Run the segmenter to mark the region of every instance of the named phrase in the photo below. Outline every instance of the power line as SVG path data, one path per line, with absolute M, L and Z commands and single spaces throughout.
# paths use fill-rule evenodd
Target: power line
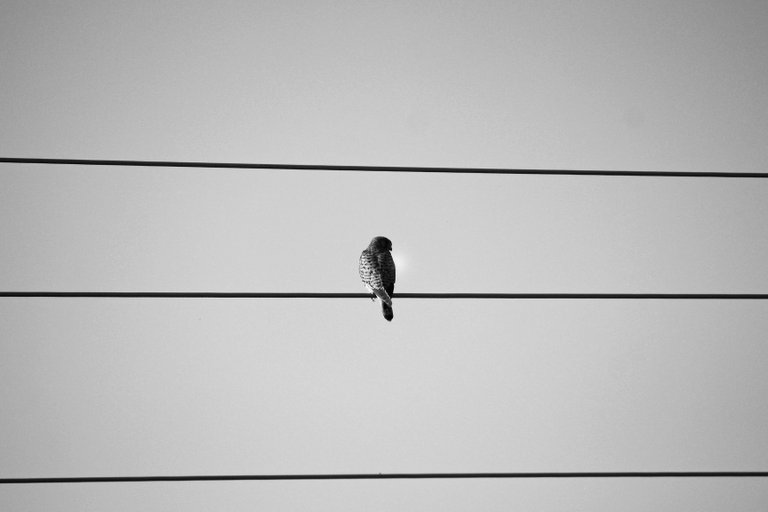
M 141 167 L 207 168 L 257 170 L 298 170 L 331 171 L 385 172 L 440 173 L 501 174 L 532 175 L 611 176 L 681 177 L 755 178 L 768 178 L 768 172 L 727 172 L 705 171 L 661 171 L 639 170 L 603 170 L 543 169 L 460 167 L 377 166 L 359 165 L 336 165 L 245 163 L 218 162 L 175 161 L 95 159 L 35 158 L 0 157 L 0 163 L 72 165 Z
M 158 299 L 163 298 L 180 299 L 184 298 L 213 299 L 277 299 L 281 298 L 294 299 L 348 299 L 371 298 L 371 294 L 363 293 L 287 292 L 173 292 L 151 291 L 0 291 L 0 298 L 153 298 Z M 768 300 L 768 294 L 716 293 L 540 293 L 395 293 L 392 298 L 399 299 L 459 299 L 463 300 L 482 299 L 508 299 L 527 300 L 532 299 L 569 300 Z
M 0 479 L 0 484 L 80 483 L 133 482 L 206 481 L 285 480 L 368 480 L 391 479 L 543 479 L 566 478 L 725 478 L 768 477 L 768 471 L 662 471 L 658 472 L 526 472 L 450 473 L 372 473 L 350 474 L 270 474 L 248 475 L 189 475 L 84 477 L 5 478 Z

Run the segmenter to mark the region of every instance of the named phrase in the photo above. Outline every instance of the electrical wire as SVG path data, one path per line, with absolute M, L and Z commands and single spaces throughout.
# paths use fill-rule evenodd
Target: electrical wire
M 274 299 L 347 299 L 372 298 L 371 294 L 363 293 L 287 292 L 198 292 L 136 291 L 0 291 L 0 298 L 150 298 L 159 299 L 163 298 L 178 299 L 192 298 L 205 299 L 257 299 L 261 298 Z M 457 299 L 461 300 L 482 299 L 514 299 L 521 300 L 538 299 L 561 300 L 768 300 L 768 294 L 746 293 L 395 293 L 392 299 Z
M 267 474 L 245 475 L 184 475 L 138 476 L 76 477 L 7 478 L 0 478 L 0 484 L 88 483 L 195 481 L 298 480 L 371 480 L 394 479 L 551 479 L 574 478 L 723 478 L 768 477 L 768 471 L 631 471 L 629 472 L 503 472 L 471 473 L 371 473 L 349 474 Z
M 681 171 L 624 170 L 556 169 L 496 168 L 472 167 L 432 167 L 310 164 L 233 163 L 227 162 L 134 160 L 99 159 L 35 158 L 0 157 L 0 163 L 36 164 L 135 167 L 207 168 L 253 170 L 295 170 L 328 171 L 387 172 L 492 174 L 539 175 L 604 176 L 670 177 L 747 178 L 768 178 L 768 172 Z

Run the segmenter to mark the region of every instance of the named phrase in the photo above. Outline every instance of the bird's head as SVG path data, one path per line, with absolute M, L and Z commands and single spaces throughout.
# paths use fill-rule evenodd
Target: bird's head
M 369 246 L 373 249 L 380 251 L 392 251 L 392 242 L 387 238 L 382 236 L 378 236 L 373 238 Z

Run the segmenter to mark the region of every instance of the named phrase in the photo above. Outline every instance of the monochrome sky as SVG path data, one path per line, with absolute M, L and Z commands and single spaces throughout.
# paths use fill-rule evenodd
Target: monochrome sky
M 370 300 L 45 299 L 0 299 L 0 477 L 295 473 L 768 470 L 768 305 L 761 301 L 526 301 L 394 299 L 395 320 L 388 324 Z M 323 1 L 113 2 L 81 1 L 4 1 L 0 6 L 0 156 L 282 163 L 708 171 L 768 171 L 768 5 L 764 1 L 402 2 Z M 768 292 L 768 181 L 744 179 L 463 175 L 130 168 L 0 164 L 0 290 L 362 292 L 356 258 L 374 235 L 392 239 L 400 292 Z M 765 479 L 661 480 L 530 480 L 169 483 L 0 486 L 2 510 L 468 510 L 762 510 L 768 498 Z

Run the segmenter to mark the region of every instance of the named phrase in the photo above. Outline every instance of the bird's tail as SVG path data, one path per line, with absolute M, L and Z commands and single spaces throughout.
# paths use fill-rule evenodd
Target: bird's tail
M 393 317 L 393 309 L 391 305 L 386 303 L 382 301 L 381 303 L 382 307 L 382 311 L 384 318 L 388 321 L 392 321 Z

